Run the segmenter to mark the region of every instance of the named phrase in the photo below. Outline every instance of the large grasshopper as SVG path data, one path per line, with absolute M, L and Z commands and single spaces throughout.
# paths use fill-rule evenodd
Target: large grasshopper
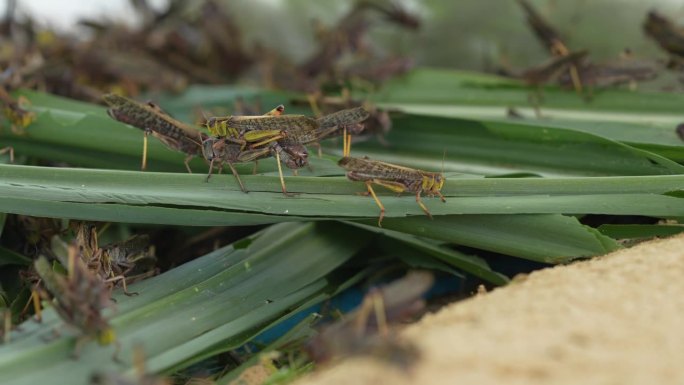
M 144 141 L 141 170 L 146 170 L 147 160 L 148 135 L 152 134 L 169 148 L 187 154 L 184 163 L 189 173 L 192 172 L 188 163 L 193 157 L 201 154 L 201 142 L 207 138 L 206 134 L 201 133 L 198 129 L 179 121 L 164 113 L 156 106 L 150 103 L 143 104 L 116 94 L 104 94 L 103 99 L 110 107 L 107 111 L 111 118 L 144 130 Z
M 431 214 L 420 198 L 423 192 L 430 196 L 438 195 L 443 202 L 447 202 L 441 192 L 445 179 L 442 173 L 424 171 L 364 158 L 343 157 L 337 164 L 345 169 L 347 178 L 353 181 L 360 181 L 365 182 L 367 190 L 366 194 L 373 198 L 380 209 L 380 214 L 377 225 L 380 226 L 385 213 L 385 209 L 372 188 L 372 183 L 385 187 L 394 192 L 401 193 L 406 191 L 415 193 L 416 202 L 428 217 L 432 218 Z
M 213 117 L 206 122 L 209 130 L 216 133 L 230 141 L 241 145 L 243 149 L 247 146 L 254 148 L 270 146 L 276 150 L 280 147 L 286 147 L 296 144 L 306 145 L 316 143 L 320 140 L 335 136 L 344 135 L 346 140 L 347 133 L 359 133 L 363 128 L 361 122 L 369 117 L 369 113 L 362 107 L 357 107 L 336 112 L 317 119 L 302 115 L 287 115 L 241 116 Z M 349 150 L 348 145 L 345 144 L 344 153 Z
M 143 151 L 142 169 L 146 169 L 147 149 L 147 137 L 150 133 L 157 138 L 169 148 L 187 154 L 185 161 L 186 168 L 191 172 L 188 163 L 193 157 L 202 154 L 210 163 L 210 169 L 206 180 L 208 181 L 213 169 L 213 164 L 217 160 L 228 164 L 242 191 L 246 190 L 237 172 L 233 166 L 234 163 L 255 161 L 258 159 L 271 156 L 270 150 L 262 148 L 256 150 L 246 149 L 241 146 L 226 143 L 223 138 L 216 136 L 212 137 L 189 125 L 172 118 L 153 105 L 139 103 L 133 100 L 113 94 L 105 94 L 102 99 L 110 106 L 108 114 L 114 119 L 141 129 L 145 132 Z M 283 107 L 279 106 L 267 114 L 267 116 L 282 114 Z M 306 157 L 298 153 L 298 164 L 305 163 Z M 292 161 L 288 157 L 284 160 L 289 167 Z M 218 132 L 212 131 L 217 136 Z
M 218 159 L 226 163 L 232 168 L 232 163 L 256 160 L 271 155 L 275 157 L 278 168 L 282 191 L 287 195 L 281 165 L 281 161 L 294 170 L 308 165 L 308 153 L 304 145 L 316 143 L 322 139 L 342 134 L 346 139 L 350 138 L 346 131 L 359 132 L 364 127 L 360 122 L 368 118 L 368 112 L 361 107 L 341 111 L 316 119 L 303 115 L 282 115 L 284 108 L 282 105 L 262 116 L 239 116 L 213 117 L 207 120 L 207 127 L 214 137 L 211 143 L 205 142 L 205 157 L 211 161 Z M 344 154 L 350 151 L 350 140 L 345 140 Z

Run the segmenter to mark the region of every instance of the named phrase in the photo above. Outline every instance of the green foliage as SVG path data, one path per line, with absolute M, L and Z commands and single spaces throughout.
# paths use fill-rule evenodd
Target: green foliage
M 509 280 L 487 256 L 520 258 L 550 265 L 603 254 L 619 248 L 618 239 L 638 239 L 681 232 L 680 226 L 632 223 L 591 228 L 582 217 L 596 215 L 663 218 L 684 218 L 684 146 L 672 131 L 684 99 L 678 96 L 613 90 L 597 93 L 590 104 L 571 93 L 555 89 L 546 90 L 542 111 L 549 118 L 505 119 L 504 109 L 509 106 L 529 108 L 526 88 L 512 80 L 450 71 L 421 70 L 394 82 L 373 97 L 384 105 L 404 108 L 406 112 L 395 116 L 387 147 L 371 140 L 353 145 L 353 153 L 432 171 L 444 170 L 448 179 L 442 191 L 447 200 L 424 199 L 435 219 L 428 219 L 410 195 L 399 196 L 377 189 L 387 210 L 382 229 L 376 226 L 379 209 L 370 198 L 357 195 L 365 186 L 347 180 L 337 165 L 340 143 L 324 143 L 325 155 L 320 159 L 312 155 L 312 169 L 285 180 L 293 198 L 281 195 L 274 160 L 261 161 L 258 174 L 251 176 L 251 164 L 238 167 L 249 194 L 240 191 L 232 175 L 217 175 L 204 184 L 205 163 L 199 158 L 191 163 L 196 174 L 183 173 L 182 154 L 170 151 L 153 138 L 150 142 L 149 172 L 139 172 L 143 132 L 110 119 L 103 108 L 25 90 L 38 119 L 21 136 L 3 129 L 0 138 L 31 164 L 64 163 L 84 168 L 61 168 L 0 164 L 0 213 L 160 226 L 236 226 L 269 225 L 258 233 L 130 287 L 139 297 L 116 295 L 117 305 L 110 318 L 121 343 L 122 365 L 111 360 L 112 349 L 87 344 L 79 361 L 69 360 L 76 334 L 64 329 L 60 337 L 45 343 L 53 328 L 64 328 L 53 311 L 47 310 L 42 325 L 29 320 L 11 335 L 11 343 L 0 348 L 0 381 L 4 384 L 34 384 L 61 378 L 73 385 L 84 384 L 95 370 L 132 371 L 132 347 L 140 342 L 148 358 L 147 369 L 156 373 L 169 373 L 238 346 L 303 309 L 324 300 L 370 274 L 375 251 L 397 262 L 473 277 L 497 286 Z M 194 107 L 231 106 L 236 97 L 261 96 L 263 106 L 285 102 L 291 94 L 234 87 L 191 87 L 184 95 L 160 97 L 159 104 L 178 118 L 190 121 Z M 27 257 L 1 247 L 0 266 L 29 265 Z

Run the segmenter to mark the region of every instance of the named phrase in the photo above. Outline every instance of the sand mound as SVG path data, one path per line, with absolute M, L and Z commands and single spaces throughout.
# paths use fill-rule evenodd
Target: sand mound
M 401 337 L 414 343 L 420 351 L 420 358 L 409 368 L 401 368 L 371 357 L 353 357 L 302 379 L 298 384 L 460 384 L 684 384 L 684 236 L 640 244 L 635 247 L 588 261 L 538 271 L 506 287 L 446 307 L 401 331 Z

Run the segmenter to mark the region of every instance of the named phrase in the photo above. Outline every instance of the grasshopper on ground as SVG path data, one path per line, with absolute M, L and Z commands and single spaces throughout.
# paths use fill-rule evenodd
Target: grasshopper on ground
M 110 107 L 107 112 L 114 119 L 144 130 L 144 141 L 141 170 L 146 170 L 147 160 L 148 135 L 152 134 L 169 148 L 187 154 L 184 163 L 189 173 L 192 172 L 188 163 L 193 157 L 201 154 L 201 142 L 206 138 L 206 134 L 202 134 L 198 129 L 177 120 L 164 113 L 156 105 L 139 103 L 135 101 L 115 94 L 104 94 L 103 99 Z
M 438 195 L 443 202 L 447 202 L 440 191 L 446 179 L 442 173 L 424 171 L 364 158 L 343 157 L 337 164 L 345 169 L 347 178 L 353 181 L 360 181 L 365 182 L 367 189 L 366 195 L 371 195 L 380 209 L 380 214 L 377 225 L 381 228 L 381 223 L 385 213 L 385 209 L 372 188 L 372 183 L 385 187 L 394 192 L 401 193 L 406 191 L 415 193 L 416 201 L 429 218 L 433 218 L 421 199 L 421 195 L 424 191 L 428 196 Z
M 77 340 L 73 355 L 77 358 L 84 343 L 94 338 L 102 345 L 116 343 L 115 331 L 101 312 L 111 305 L 110 292 L 98 277 L 90 273 L 85 265 L 77 255 L 77 249 L 75 245 L 71 245 L 68 250 L 68 259 L 66 264 L 68 275 L 64 276 L 54 271 L 50 263 L 45 257 L 41 256 L 35 263 L 35 267 L 45 286 L 54 298 L 53 304 L 58 314 L 66 324 L 81 332 L 81 336 Z M 43 290 L 39 290 L 40 295 L 45 301 L 50 301 L 49 295 Z M 118 343 L 113 357 L 116 358 L 119 348 Z

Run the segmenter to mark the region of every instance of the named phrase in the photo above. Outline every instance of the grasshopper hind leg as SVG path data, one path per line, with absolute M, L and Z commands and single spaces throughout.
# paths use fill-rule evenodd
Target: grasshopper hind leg
M 368 192 L 368 193 L 374 200 L 380 209 L 380 214 L 378 220 L 378 227 L 382 227 L 381 224 L 385 214 L 385 208 L 384 206 L 378 198 L 374 191 L 372 187 L 372 182 L 370 181 L 366 181 L 366 185 Z

